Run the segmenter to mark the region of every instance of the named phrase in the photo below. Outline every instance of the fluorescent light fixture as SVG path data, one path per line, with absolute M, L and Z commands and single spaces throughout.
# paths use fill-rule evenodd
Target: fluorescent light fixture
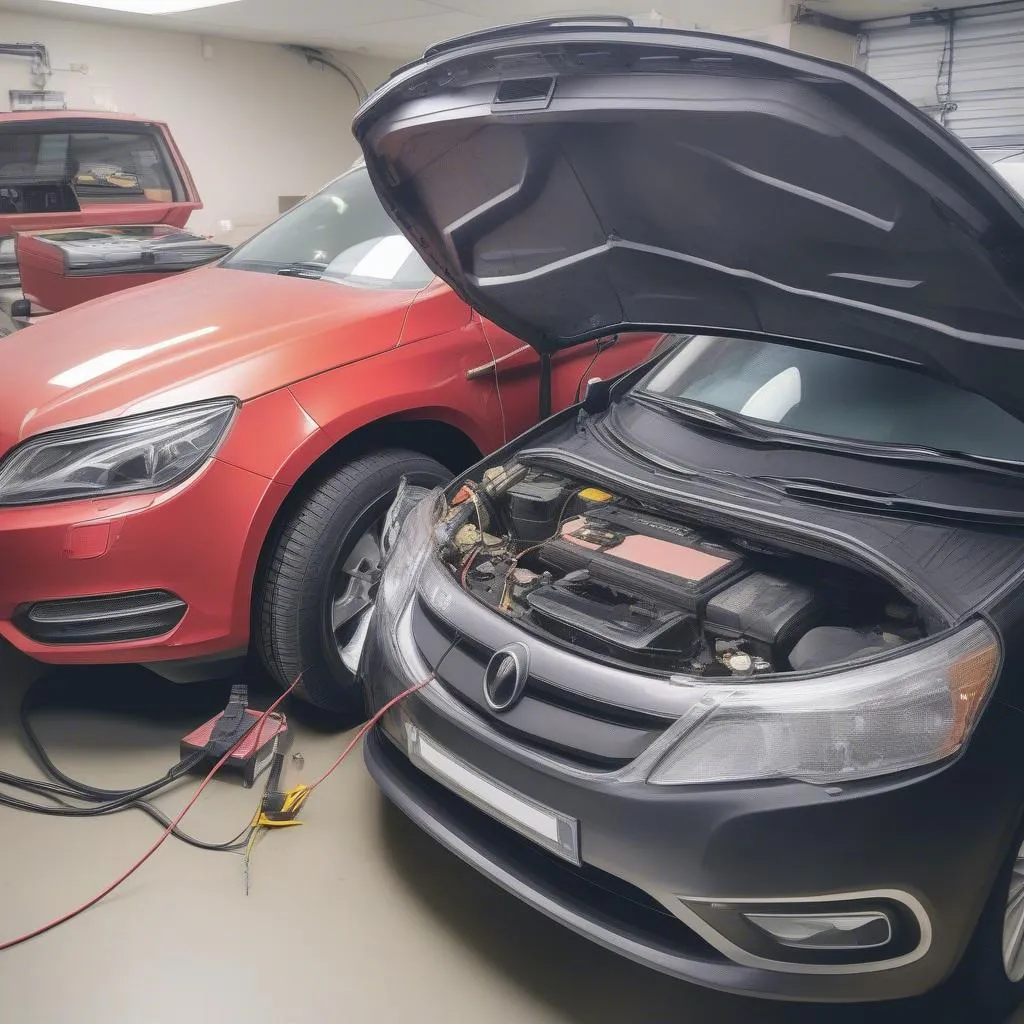
M 118 12 L 148 15 L 159 15 L 174 14 L 240 2 L 240 0 L 51 0 L 54 2 Z

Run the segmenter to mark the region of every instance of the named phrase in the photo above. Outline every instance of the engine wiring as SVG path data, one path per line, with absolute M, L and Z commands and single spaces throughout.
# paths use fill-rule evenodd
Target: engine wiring
M 521 551 L 512 558 L 509 568 L 505 576 L 499 603 L 499 607 L 506 611 L 510 608 L 508 592 L 512 577 L 521 559 L 528 554 L 541 548 L 558 536 L 564 524 L 565 516 L 571 502 L 577 495 L 577 491 L 571 491 L 563 504 L 556 521 L 556 527 L 552 535 L 544 540 L 529 546 Z M 462 584 L 465 586 L 465 579 Z

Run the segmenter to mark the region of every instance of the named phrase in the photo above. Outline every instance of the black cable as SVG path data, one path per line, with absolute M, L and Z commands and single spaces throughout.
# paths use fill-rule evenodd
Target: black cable
M 38 706 L 38 689 L 43 681 L 39 680 L 25 692 L 20 708 L 20 720 L 23 732 L 35 757 L 46 773 L 85 798 L 101 800 L 118 800 L 128 797 L 140 798 L 154 794 L 194 769 L 204 758 L 203 752 L 197 752 L 178 762 L 161 778 L 137 787 L 121 790 L 108 790 L 86 784 L 69 776 L 60 770 L 49 756 L 31 722 L 31 711 Z
M 131 789 L 109 790 L 89 785 L 71 777 L 59 769 L 47 753 L 31 722 L 31 711 L 39 706 L 39 689 L 44 680 L 38 680 L 25 692 L 20 709 L 21 725 L 32 752 L 42 767 L 57 783 L 21 777 L 0 770 L 0 783 L 29 792 L 55 802 L 57 806 L 42 805 L 0 793 L 0 804 L 15 809 L 54 816 L 75 817 L 95 817 L 135 808 L 143 811 L 166 829 L 173 820 L 144 798 L 166 789 L 183 778 L 203 761 L 206 752 L 198 751 L 181 760 L 159 779 Z M 252 827 L 250 823 L 233 838 L 223 843 L 209 843 L 192 836 L 179 828 L 172 829 L 173 836 L 191 845 L 205 850 L 230 850 L 243 848 Z M 84 807 L 67 804 L 66 799 L 91 802 L 100 806 Z
M 601 354 L 603 350 L 599 346 L 595 351 L 591 360 L 581 375 L 575 391 L 573 404 L 577 404 L 580 400 L 580 395 L 584 381 L 589 375 Z
M 580 401 L 580 394 L 585 378 L 587 378 L 601 354 L 613 345 L 617 343 L 619 339 L 619 335 L 615 334 L 610 337 L 598 339 L 596 343 L 595 351 L 593 357 L 588 365 L 581 375 L 576 390 L 574 398 L 574 405 Z
M 324 51 L 311 47 L 293 44 L 283 44 L 284 48 L 303 56 L 309 64 L 317 63 L 338 73 L 347 81 L 355 94 L 358 103 L 362 103 L 368 97 L 368 89 L 356 72 L 329 59 Z
M 113 802 L 92 807 L 78 807 L 60 803 L 59 797 L 73 798 L 77 795 L 59 786 L 39 780 L 23 778 L 0 771 L 0 783 L 31 792 L 56 801 L 58 806 L 39 804 L 0 793 L 0 805 L 27 812 L 60 817 L 97 817 L 130 809 L 139 809 L 166 828 L 173 820 L 153 804 L 140 799 Z M 206 850 L 217 851 L 229 851 L 244 848 L 252 827 L 251 820 L 237 835 L 222 843 L 213 843 L 198 839 L 177 827 L 171 830 L 174 836 L 190 845 Z

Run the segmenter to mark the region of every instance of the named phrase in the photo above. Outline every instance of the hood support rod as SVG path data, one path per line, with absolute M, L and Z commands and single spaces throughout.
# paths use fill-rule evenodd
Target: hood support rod
M 541 352 L 540 357 L 539 380 L 539 419 L 543 420 L 549 418 L 552 412 L 552 404 L 551 391 L 552 377 L 551 354 L 546 350 Z

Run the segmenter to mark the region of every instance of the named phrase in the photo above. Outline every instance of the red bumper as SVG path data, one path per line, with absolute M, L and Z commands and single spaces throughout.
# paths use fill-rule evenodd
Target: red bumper
M 88 664 L 150 662 L 212 657 L 246 648 L 249 639 L 251 590 L 260 544 L 286 489 L 262 477 L 215 459 L 198 474 L 174 490 L 157 494 L 19 508 L 0 508 L 0 634 L 26 654 L 44 662 Z M 18 608 L 35 602 L 156 589 L 169 591 L 188 604 L 183 618 L 168 634 L 150 639 L 115 643 L 43 644 L 29 638 L 13 621 Z

